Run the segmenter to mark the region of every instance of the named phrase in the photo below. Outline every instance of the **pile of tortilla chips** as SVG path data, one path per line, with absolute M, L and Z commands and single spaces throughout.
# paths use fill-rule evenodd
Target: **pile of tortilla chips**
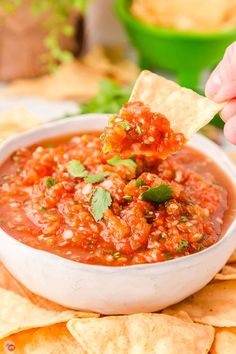
M 186 31 L 194 31 L 203 32 L 225 30 L 236 26 L 236 0 L 154 0 L 132 0 L 131 9 L 131 13 L 140 20 L 154 25 Z
M 0 141 L 10 137 L 15 134 L 29 129 L 39 125 L 39 121 L 30 111 L 23 107 L 16 107 L 14 108 L 0 113 Z
M 93 313 L 69 310 L 33 294 L 22 285 L 0 263 L 0 353 L 41 354 L 125 354 L 129 353 L 146 354 L 154 353 L 161 354 L 204 354 L 208 353 L 215 354 L 234 354 L 236 350 L 236 250 L 228 263 L 210 284 L 197 293 L 179 303 L 164 310 L 160 313 L 139 314 L 119 316 L 101 316 Z
M 129 84 L 133 83 L 139 74 L 139 70 L 135 64 L 127 60 L 121 59 L 117 54 L 114 59 L 111 53 L 100 47 L 94 49 L 84 57 L 61 65 L 55 73 L 38 78 L 32 79 L 17 80 L 11 83 L 6 91 L 6 95 L 31 95 L 41 96 L 47 99 L 59 100 L 66 99 L 76 99 L 81 101 L 85 101 L 98 94 L 100 81 L 104 79 L 112 79 L 121 84 Z

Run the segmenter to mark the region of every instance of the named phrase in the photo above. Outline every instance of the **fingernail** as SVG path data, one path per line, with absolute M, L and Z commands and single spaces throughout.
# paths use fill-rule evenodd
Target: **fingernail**
M 207 97 L 214 100 L 219 94 L 219 93 L 221 86 L 221 79 L 218 72 L 216 71 L 214 72 L 213 72 L 206 85 L 205 89 L 205 93 Z

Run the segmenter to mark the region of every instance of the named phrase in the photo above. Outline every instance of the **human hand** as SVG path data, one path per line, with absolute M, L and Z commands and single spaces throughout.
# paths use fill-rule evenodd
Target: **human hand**
M 226 50 L 223 58 L 221 61 L 212 73 L 206 84 L 205 91 L 206 96 L 217 102 L 229 101 L 228 102 L 221 112 L 220 114 L 225 123 L 224 132 L 225 136 L 231 143 L 236 144 L 236 42 L 233 42 Z

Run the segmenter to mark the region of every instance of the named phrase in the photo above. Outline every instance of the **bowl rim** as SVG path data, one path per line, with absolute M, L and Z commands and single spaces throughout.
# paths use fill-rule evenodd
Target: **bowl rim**
M 116 0 L 114 6 L 116 12 L 120 19 L 124 20 L 127 23 L 131 25 L 138 31 L 142 30 L 148 32 L 152 35 L 160 35 L 167 38 L 171 38 L 175 37 L 179 39 L 188 40 L 190 39 L 195 40 L 224 39 L 233 34 L 236 36 L 236 26 L 231 28 L 218 31 L 209 31 L 199 32 L 184 30 L 172 29 L 167 27 L 163 27 L 155 25 L 149 24 L 136 18 L 131 13 L 129 10 L 129 4 L 130 0 Z
M 139 269 L 162 268 L 168 268 L 183 263 L 183 267 L 185 267 L 185 260 L 188 264 L 189 259 L 197 261 L 200 260 L 201 255 L 210 253 L 210 252 L 219 247 L 230 237 L 233 230 L 236 230 L 236 219 L 232 221 L 227 230 L 220 240 L 209 247 L 199 252 L 162 262 L 137 264 L 122 266 L 113 266 L 90 264 L 75 261 L 55 254 L 50 252 L 32 247 L 16 239 L 1 228 L 0 229 L 0 237 L 5 237 L 9 242 L 29 251 L 33 254 L 38 255 L 42 254 L 45 257 L 52 260 L 58 261 L 62 264 L 79 268 L 83 268 L 87 270 L 98 270 L 106 272 L 125 271 L 126 269 L 130 270 Z M 91 114 L 84 114 L 62 120 L 56 120 L 45 123 L 39 126 L 18 134 L 12 137 L 7 139 L 0 144 L 0 153 L 9 146 L 16 145 L 18 141 L 37 133 L 41 134 L 45 131 L 47 131 L 55 127 L 64 126 L 71 122 L 81 122 L 85 121 L 89 118 L 94 119 L 100 118 L 107 119 L 108 114 L 93 113 Z M 200 134 L 196 134 L 197 138 L 201 140 L 203 143 L 207 144 L 216 150 L 217 156 L 221 156 L 228 165 L 230 172 L 224 172 L 232 183 L 236 185 L 236 167 L 221 148 L 216 144 Z M 56 137 L 64 136 L 63 134 L 56 133 L 51 136 Z M 40 138 L 37 140 L 41 141 L 44 140 Z M 89 129 L 86 132 L 94 130 Z M 22 146 L 30 146 L 28 144 L 24 145 Z M 79 133 L 79 128 L 78 131 L 73 133 Z M 219 168 L 221 167 L 216 163 Z M 3 161 L 7 159 L 6 157 Z M 191 147 L 191 140 L 190 145 Z M 1 259 L 1 252 L 0 257 Z

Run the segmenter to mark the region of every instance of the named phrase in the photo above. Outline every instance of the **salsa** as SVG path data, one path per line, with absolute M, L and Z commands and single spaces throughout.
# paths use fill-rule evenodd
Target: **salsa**
M 186 141 L 185 136 L 181 133 L 176 133 L 170 128 L 170 123 L 166 117 L 159 113 L 155 113 L 151 112 L 149 106 L 145 105 L 141 102 L 129 102 L 122 107 L 119 114 L 110 118 L 108 126 L 106 127 L 102 136 L 104 143 L 103 149 L 104 153 L 126 153 L 143 156 L 153 156 L 154 154 L 159 158 L 165 158 L 169 155 L 179 150 Z
M 155 156 L 121 157 L 117 155 L 107 159 L 102 152 L 103 143 L 97 131 L 69 137 L 65 137 L 17 150 L 0 168 L 0 225 L 6 232 L 19 241 L 35 248 L 41 249 L 75 261 L 90 264 L 121 266 L 148 263 L 161 262 L 199 252 L 217 242 L 221 236 L 225 215 L 228 205 L 226 188 L 218 184 L 224 180 L 215 166 L 207 157 L 187 146 L 183 147 L 180 151 L 164 160 L 159 159 Z

